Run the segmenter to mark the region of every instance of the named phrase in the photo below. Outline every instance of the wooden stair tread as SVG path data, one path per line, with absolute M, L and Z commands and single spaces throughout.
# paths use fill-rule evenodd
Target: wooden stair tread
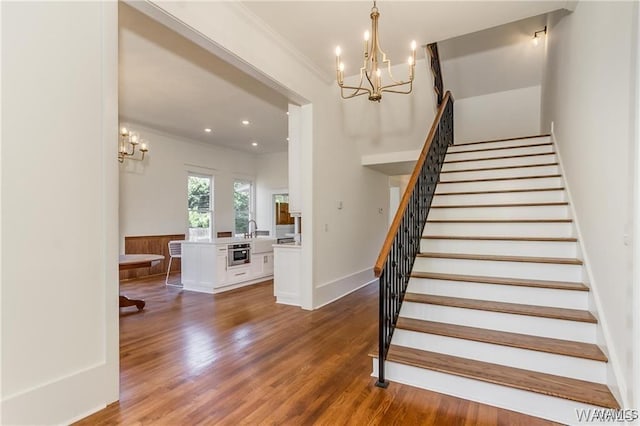
M 581 260 L 573 258 L 536 257 L 530 256 L 517 256 L 495 255 L 456 253 L 425 252 L 416 254 L 420 257 L 456 259 L 469 260 L 498 261 L 515 262 L 538 263 L 555 264 L 580 265 L 584 264 Z
M 452 173 L 471 172 L 501 170 L 521 168 L 541 167 L 552 166 L 556 166 L 559 164 L 556 162 L 553 163 L 531 164 L 513 166 L 509 166 L 493 167 L 483 168 L 467 169 L 459 170 L 441 171 L 441 173 Z
M 582 310 L 540 306 L 479 300 L 442 296 L 438 296 L 406 292 L 404 299 L 405 302 L 411 302 L 478 310 L 539 317 L 573 321 L 591 323 L 597 323 L 597 319 L 588 311 Z
M 567 202 L 538 202 L 534 203 L 516 203 L 494 204 L 478 204 L 456 205 L 431 205 L 431 208 L 483 208 L 506 207 L 529 207 L 552 206 L 567 206 L 570 204 Z
M 544 142 L 542 143 L 533 144 L 525 145 L 511 146 L 503 147 L 485 148 L 473 149 L 462 151 L 458 151 L 448 153 L 453 154 L 470 153 L 475 152 L 492 151 L 510 149 L 528 148 L 532 147 L 549 146 L 553 145 L 552 142 Z M 453 145 L 456 146 L 458 145 Z
M 443 164 L 450 164 L 466 162 L 479 161 L 489 161 L 493 160 L 512 159 L 517 158 L 534 157 L 539 156 L 556 155 L 552 152 L 550 153 L 546 153 L 524 154 L 504 156 L 491 157 L 487 158 L 479 158 L 459 160 L 445 161 L 444 160 Z
M 607 357 L 597 345 L 593 344 L 536 336 L 458 325 L 400 317 L 398 321 L 396 327 L 401 329 L 424 333 L 493 344 L 531 350 L 598 361 L 607 362 Z
M 505 366 L 448 355 L 395 345 L 391 345 L 386 360 L 445 373 L 538 393 L 593 405 L 610 408 L 619 409 L 619 405 L 606 385 L 570 378 Z
M 429 220 L 428 218 L 427 222 L 430 223 L 571 223 L 573 219 L 433 219 Z
M 449 274 L 426 272 L 412 272 L 411 277 L 417 278 L 469 282 L 474 282 L 487 284 L 506 285 L 541 288 L 568 290 L 585 291 L 590 291 L 586 284 L 575 282 L 538 280 L 528 279 L 510 278 L 466 275 L 454 274 Z
M 561 174 L 550 174 L 548 175 L 535 175 L 529 176 L 507 177 L 494 178 L 472 179 L 462 180 L 444 181 L 440 180 L 439 183 L 459 183 L 482 182 L 496 181 L 515 180 L 535 179 L 544 178 L 558 178 L 562 177 Z
M 440 239 L 463 240 L 476 240 L 499 241 L 519 241 L 542 242 L 577 242 L 577 238 L 571 237 L 521 237 L 499 236 L 451 236 L 441 235 L 443 236 L 435 235 L 423 235 L 422 239 Z
M 542 137 L 548 137 L 552 135 L 548 134 L 541 134 L 539 135 L 534 135 L 519 137 L 499 139 L 479 141 L 460 143 L 452 145 L 453 147 L 462 146 L 475 145 L 484 143 L 503 142 L 503 141 L 518 140 L 528 139 Z
M 559 187 L 557 188 L 540 188 L 524 189 L 502 190 L 473 191 L 457 192 L 437 192 L 433 195 L 449 196 L 450 195 L 468 195 L 489 194 L 512 193 L 532 192 L 555 191 L 564 191 L 565 187 Z

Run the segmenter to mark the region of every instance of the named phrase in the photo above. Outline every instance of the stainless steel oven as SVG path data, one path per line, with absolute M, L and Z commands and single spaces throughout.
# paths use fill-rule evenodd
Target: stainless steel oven
M 250 264 L 251 260 L 251 247 L 250 243 L 243 243 L 239 244 L 232 244 L 228 245 L 228 267 Z

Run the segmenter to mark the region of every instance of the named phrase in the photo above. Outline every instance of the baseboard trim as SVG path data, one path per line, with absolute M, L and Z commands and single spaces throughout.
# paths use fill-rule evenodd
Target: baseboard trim
M 367 269 L 342 277 L 330 282 L 325 283 L 315 288 L 314 301 L 314 309 L 318 309 L 331 303 L 365 286 L 377 281 L 372 268 Z
M 1 415 L 0 424 L 22 425 L 45 424 L 70 424 L 106 407 L 111 401 L 106 400 L 106 391 L 105 387 L 107 370 L 106 364 L 101 364 L 59 379 L 8 397 L 1 401 L 0 411 Z

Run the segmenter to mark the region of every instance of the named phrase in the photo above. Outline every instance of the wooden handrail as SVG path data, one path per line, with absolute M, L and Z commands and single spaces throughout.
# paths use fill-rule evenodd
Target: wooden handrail
M 374 272 L 376 277 L 380 277 L 399 227 L 410 198 L 419 176 L 420 172 L 425 161 L 439 124 L 449 99 L 454 97 L 447 91 L 443 100 L 439 107 L 431 128 L 419 157 L 417 161 L 408 184 L 405 190 L 402 198 L 386 237 L 374 267 Z
M 437 43 L 432 43 L 427 45 L 427 49 L 431 59 L 430 64 L 434 79 L 434 90 L 436 94 L 437 100 L 437 105 L 440 106 L 443 100 L 443 91 L 444 91 L 442 74 Z

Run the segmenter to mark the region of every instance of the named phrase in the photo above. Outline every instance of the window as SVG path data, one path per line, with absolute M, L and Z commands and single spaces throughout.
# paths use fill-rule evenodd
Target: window
M 251 214 L 253 202 L 253 182 L 246 180 L 234 180 L 234 200 L 235 222 L 235 235 L 242 235 L 249 232 L 249 222 L 251 218 Z M 255 225 L 251 230 L 256 230 Z
M 188 178 L 188 207 L 189 239 L 194 240 L 208 239 L 211 238 L 212 232 L 213 207 L 212 202 L 212 177 L 189 173 Z

